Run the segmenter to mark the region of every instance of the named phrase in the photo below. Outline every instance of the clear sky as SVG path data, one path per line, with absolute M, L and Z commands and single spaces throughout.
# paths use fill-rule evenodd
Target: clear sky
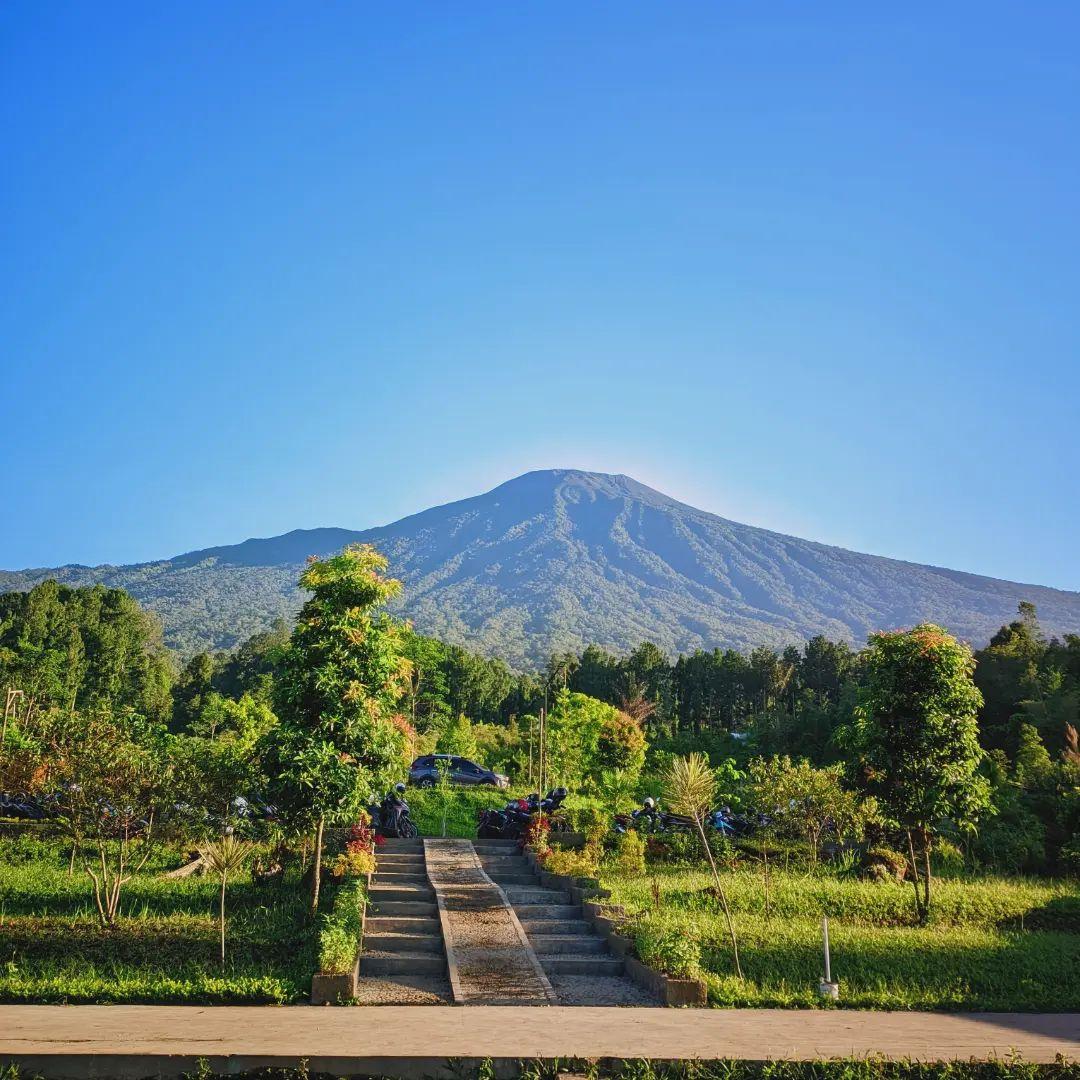
M 483 490 L 532 467 L 579 467 L 626 473 L 696 505 L 740 520 L 866 551 L 1080 589 L 1080 6 L 1075 3 L 523 2 L 70 3 L 8 0 L 0 7 L 0 338 L 3 396 L 1 567 L 139 561 L 319 524 L 362 528 Z

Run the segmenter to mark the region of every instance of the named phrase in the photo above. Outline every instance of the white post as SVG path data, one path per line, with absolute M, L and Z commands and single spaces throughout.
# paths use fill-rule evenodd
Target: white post
M 826 983 L 832 983 L 829 940 L 828 921 L 827 916 L 823 916 L 822 924 L 823 928 L 824 959 L 825 973 L 825 979 Z
M 819 981 L 819 995 L 823 998 L 835 1001 L 839 999 L 839 983 L 832 980 L 828 922 L 827 916 L 823 916 L 822 922 L 824 965 L 824 978 Z

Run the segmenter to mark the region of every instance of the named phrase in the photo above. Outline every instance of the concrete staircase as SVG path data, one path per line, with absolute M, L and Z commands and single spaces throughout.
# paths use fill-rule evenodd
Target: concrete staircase
M 611 953 L 605 940 L 596 935 L 592 927 L 585 919 L 580 905 L 573 903 L 568 892 L 543 887 L 538 875 L 512 841 L 476 840 L 475 847 L 485 871 L 489 877 L 503 888 L 542 966 L 549 977 L 566 975 L 604 977 L 620 976 L 624 969 L 623 960 Z
M 389 839 L 377 850 L 377 868 L 371 884 L 363 947 L 360 959 L 360 983 L 358 990 L 362 999 L 367 995 L 376 1004 L 381 993 L 390 1004 L 411 1001 L 413 993 L 445 999 L 450 995 L 440 921 L 434 894 L 427 877 L 422 842 L 418 839 Z

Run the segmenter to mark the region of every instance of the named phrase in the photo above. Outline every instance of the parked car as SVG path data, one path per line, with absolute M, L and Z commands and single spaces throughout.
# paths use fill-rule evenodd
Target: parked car
M 434 787 L 439 781 L 440 764 L 445 762 L 449 769 L 449 777 L 452 783 L 467 785 L 484 785 L 505 789 L 509 787 L 509 778 L 459 756 L 446 754 L 435 754 L 419 757 L 412 763 L 409 773 L 409 782 L 419 787 Z

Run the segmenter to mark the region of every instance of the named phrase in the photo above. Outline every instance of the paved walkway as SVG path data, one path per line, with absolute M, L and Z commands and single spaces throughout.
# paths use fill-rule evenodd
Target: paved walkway
M 503 890 L 485 872 L 470 840 L 425 839 L 424 844 L 427 876 L 436 893 L 450 982 L 457 1005 L 549 1005 L 558 1000 Z
M 20 1061 L 28 1073 L 54 1078 L 178 1076 L 204 1057 L 216 1072 L 238 1072 L 257 1067 L 294 1065 L 305 1057 L 312 1072 L 398 1076 L 449 1075 L 447 1059 L 492 1060 L 502 1073 L 521 1058 L 795 1059 L 876 1054 L 924 1060 L 984 1058 L 1017 1052 L 1028 1062 L 1050 1062 L 1057 1054 L 1080 1060 L 1080 1014 L 958 1014 L 832 1010 L 690 1010 L 553 1007 L 531 1009 L 492 1007 L 434 1009 L 390 1006 L 379 1009 L 376 1022 L 363 1010 L 327 1007 L 41 1006 L 0 1006 L 0 1062 Z

